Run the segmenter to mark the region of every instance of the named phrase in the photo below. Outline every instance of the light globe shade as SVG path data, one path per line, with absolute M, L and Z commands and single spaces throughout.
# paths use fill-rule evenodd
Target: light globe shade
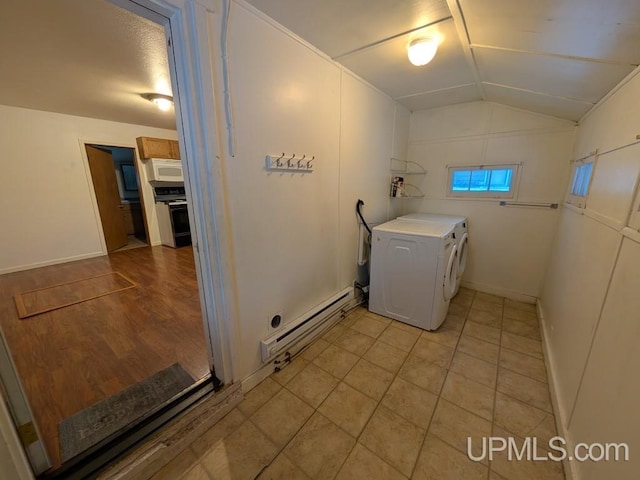
M 152 100 L 157 106 L 161 111 L 168 111 L 174 103 L 170 100 L 165 98 L 156 98 Z
M 162 111 L 169 111 L 173 105 L 173 96 L 156 93 L 142 93 L 141 97 L 153 103 Z
M 411 63 L 416 66 L 422 66 L 427 64 L 434 58 L 438 48 L 438 43 L 436 39 L 431 37 L 423 38 L 417 39 L 411 42 L 408 47 L 408 57 Z

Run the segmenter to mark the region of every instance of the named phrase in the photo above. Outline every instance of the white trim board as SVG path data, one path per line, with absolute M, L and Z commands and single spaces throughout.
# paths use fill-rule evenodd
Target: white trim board
M 14 266 L 3 269 L 0 269 L 0 275 L 22 271 L 37 268 L 54 265 L 97 257 L 106 255 L 106 252 L 98 251 L 85 254 L 49 260 L 23 265 Z
M 567 425 L 568 416 L 561 408 L 562 403 L 560 402 L 555 365 L 549 344 L 549 335 L 547 332 L 544 311 L 541 300 L 539 298 L 536 303 L 536 308 L 542 340 L 542 347 L 550 394 L 556 424 L 557 434 L 565 439 L 567 443 L 567 451 L 574 451 L 575 443 L 571 438 Z M 565 470 L 565 478 L 577 480 L 577 472 L 572 469 L 572 465 L 570 461 L 566 459 L 562 462 Z
M 32 472 L 20 441 L 15 429 L 13 421 L 2 394 L 0 394 L 0 459 L 2 459 L 2 474 L 8 476 L 3 478 L 14 478 L 10 474 L 17 474 L 17 480 L 31 480 L 35 478 Z M 5 460 L 10 461 L 5 464 Z
M 461 282 L 461 287 L 472 289 L 481 292 L 499 296 L 524 303 L 535 304 L 537 299 L 535 296 L 513 291 L 499 287 L 463 280 Z

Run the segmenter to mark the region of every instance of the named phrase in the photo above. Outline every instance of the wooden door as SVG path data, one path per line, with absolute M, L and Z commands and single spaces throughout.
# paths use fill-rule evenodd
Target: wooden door
M 121 205 L 121 201 L 116 178 L 114 163 L 111 153 L 86 145 L 86 149 L 95 193 L 108 252 L 127 245 L 128 241 Z

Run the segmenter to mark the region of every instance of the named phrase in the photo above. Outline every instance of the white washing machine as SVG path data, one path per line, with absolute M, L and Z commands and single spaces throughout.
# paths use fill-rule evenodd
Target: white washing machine
M 396 219 L 373 228 L 372 234 L 369 311 L 427 330 L 436 330 L 445 319 L 450 301 L 456 289 L 458 264 L 457 247 L 453 238 L 454 228 L 450 225 L 427 222 L 407 221 Z
M 397 218 L 401 220 L 426 222 L 450 224 L 454 226 L 454 235 L 458 253 L 458 275 L 456 287 L 454 294 L 457 294 L 460 287 L 462 276 L 466 268 L 468 249 L 468 238 L 467 218 L 460 216 L 454 216 L 426 213 L 411 213 Z

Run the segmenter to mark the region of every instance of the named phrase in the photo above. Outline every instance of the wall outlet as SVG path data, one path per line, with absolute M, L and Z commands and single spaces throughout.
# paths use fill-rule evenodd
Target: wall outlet
M 281 329 L 284 324 L 284 320 L 282 312 L 278 312 L 268 316 L 268 333 L 270 334 L 275 332 Z

